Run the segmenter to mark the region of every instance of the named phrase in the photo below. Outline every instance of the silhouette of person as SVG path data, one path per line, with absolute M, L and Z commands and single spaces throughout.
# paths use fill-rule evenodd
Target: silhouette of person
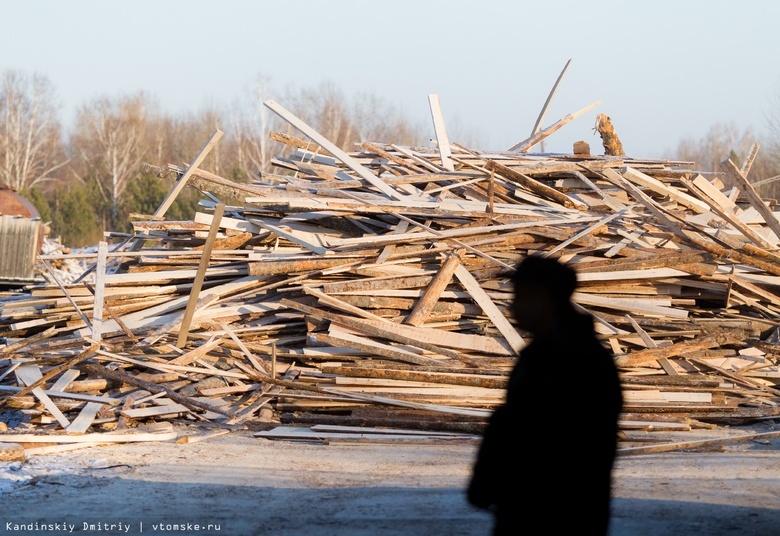
M 474 506 L 490 510 L 494 515 L 493 535 L 541 534 L 594 536 L 607 534 L 610 516 L 611 475 L 617 447 L 619 417 L 623 402 L 618 373 L 612 355 L 596 337 L 592 317 L 577 311 L 570 299 L 578 283 L 574 270 L 555 260 L 531 255 L 521 262 L 513 275 L 514 295 L 511 312 L 517 326 L 531 335 L 531 340 L 521 351 L 508 383 L 505 401 L 491 415 L 475 460 L 467 492 L 468 501 Z

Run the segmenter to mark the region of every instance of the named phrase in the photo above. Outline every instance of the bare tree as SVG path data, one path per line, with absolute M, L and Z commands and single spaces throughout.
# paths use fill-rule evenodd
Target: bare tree
M 272 156 L 269 151 L 268 138 L 275 120 L 263 104 L 270 96 L 270 78 L 260 74 L 252 85 L 245 98 L 234 105 L 232 116 L 236 163 L 246 177 L 253 177 L 259 172 L 270 172 Z
M 351 116 L 357 142 L 375 142 L 394 143 L 404 145 L 419 145 L 423 143 L 424 129 L 421 125 L 412 123 L 394 106 L 388 103 L 380 97 L 367 93 L 361 93 L 354 96 L 350 114 Z
M 74 170 L 82 181 L 88 175 L 92 175 L 96 178 L 105 201 L 111 208 L 111 216 L 112 224 L 116 221 L 119 197 L 124 193 L 130 180 L 138 176 L 141 165 L 154 140 L 149 134 L 149 118 L 148 99 L 145 94 L 139 93 L 135 95 L 112 99 L 105 97 L 97 99 L 79 109 L 77 113 L 76 132 L 71 138 L 74 155 L 80 162 L 81 166 L 74 166 Z
M 727 158 L 735 157 L 741 160 L 748 155 L 752 147 L 757 141 L 756 135 L 749 129 L 742 132 L 732 123 L 728 124 L 718 123 L 711 126 L 705 137 L 698 141 L 688 138 L 681 141 L 676 152 L 676 159 L 695 162 L 700 169 L 710 171 L 720 170 L 720 162 Z M 739 165 L 741 162 L 735 161 Z
M 5 71 L 0 79 L 0 181 L 19 191 L 31 188 L 43 182 L 56 179 L 55 173 L 67 163 L 62 147 L 60 135 L 61 130 L 56 113 L 54 88 L 48 79 L 39 75 L 29 76 L 19 71 Z

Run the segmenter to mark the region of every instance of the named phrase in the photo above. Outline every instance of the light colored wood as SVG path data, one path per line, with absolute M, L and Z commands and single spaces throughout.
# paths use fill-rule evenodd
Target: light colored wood
M 204 247 L 197 272 L 181 324 L 177 341 L 176 346 L 182 348 L 186 343 L 188 334 L 194 314 L 199 295 L 205 278 L 205 274 L 210 262 L 212 248 L 218 232 L 225 205 L 221 203 L 216 206 L 213 220 Z
M 770 249 L 776 247 L 767 241 L 727 209 L 721 206 L 705 192 L 699 189 L 698 186 L 684 179 L 681 179 L 684 184 L 701 199 L 710 206 L 717 215 L 745 236 L 749 240 L 755 243 L 758 247 Z M 700 184 L 709 184 L 705 179 Z M 729 203 L 731 201 L 724 196 L 720 196 L 726 199 Z
M 31 392 L 45 407 L 63 428 L 67 428 L 71 423 L 49 397 L 41 387 L 34 387 Z M 38 366 L 33 364 L 19 366 L 15 371 L 15 373 L 20 382 L 28 386 L 32 385 L 43 377 Z
M 81 374 L 77 369 L 69 369 L 64 372 L 50 388 L 51 391 L 65 391 L 70 384 Z
M 99 349 L 101 343 L 93 342 L 91 346 L 81 352 L 76 356 L 65 363 L 54 368 L 48 371 L 45 375 L 41 375 L 40 371 L 36 367 L 37 373 L 30 370 L 25 372 L 31 377 L 36 377 L 32 383 L 28 384 L 26 388 L 21 390 L 16 396 L 23 396 L 32 391 L 34 387 L 42 386 L 45 382 L 70 368 L 75 366 L 95 354 Z
M 190 412 L 190 409 L 181 404 L 165 404 L 167 405 L 153 406 L 145 408 L 120 410 L 120 414 L 130 418 L 141 418 L 161 416 Z
M 0 441 L 23 443 L 122 443 L 135 442 L 168 441 L 178 438 L 178 432 L 172 431 L 173 432 L 149 433 L 127 433 L 123 434 L 101 433 L 93 433 L 78 435 L 44 434 L 39 435 L 35 434 L 0 434 Z
M 374 433 L 364 429 L 363 433 L 342 431 L 319 431 L 297 427 L 278 426 L 272 430 L 257 432 L 253 436 L 271 439 L 346 440 L 372 439 L 390 442 L 401 440 L 421 440 L 433 438 L 440 440 L 478 440 L 479 436 L 463 434 L 455 434 L 443 435 L 433 434 L 425 435 L 401 432 L 393 433 Z
M 423 324 L 430 314 L 446 288 L 451 282 L 456 269 L 460 264 L 459 257 L 455 254 L 449 254 L 446 258 L 441 267 L 425 290 L 413 309 L 404 321 L 406 323 L 415 326 L 419 326 Z
M 689 195 L 670 186 L 665 185 L 659 180 L 654 178 L 631 167 L 626 167 L 622 174 L 624 178 L 642 187 L 661 195 L 667 196 L 677 202 L 699 213 L 707 213 L 711 208 L 705 203 Z
M 692 181 L 692 183 L 707 195 L 727 212 L 735 216 L 740 214 L 742 210 L 738 205 L 719 189 L 715 186 L 701 174 L 697 174 Z
M 340 346 L 359 351 L 367 355 L 373 355 L 401 362 L 414 364 L 424 366 L 447 366 L 446 362 L 443 362 L 430 356 L 423 356 L 405 349 L 378 342 L 371 339 L 331 328 L 329 335 L 315 333 L 311 335 L 312 339 L 316 341 L 332 345 L 336 348 Z
M 328 248 L 323 246 L 312 243 L 301 236 L 293 230 L 287 231 L 278 226 L 256 218 L 250 218 L 249 221 L 275 234 L 280 237 L 299 245 L 319 255 L 324 255 L 330 252 Z
M 442 110 L 440 102 L 439 95 L 435 94 L 429 94 L 428 97 L 438 149 L 440 156 L 442 167 L 448 171 L 454 171 L 454 166 L 451 157 L 451 151 Z
M 780 242 L 780 222 L 771 210 L 767 206 L 764 200 L 758 194 L 742 173 L 730 159 L 721 162 L 721 167 L 734 182 L 737 187 L 743 194 L 751 205 L 754 208 L 762 215 L 766 223 Z
M 705 447 L 711 447 L 747 441 L 759 441 L 763 439 L 768 439 L 780 437 L 780 432 L 776 431 L 772 432 L 754 433 L 743 434 L 714 439 L 683 441 L 677 442 L 635 447 L 623 447 L 617 449 L 617 454 L 622 455 L 645 454 L 650 453 L 671 452 L 677 450 L 684 450 Z
M 83 433 L 88 430 L 95 418 L 98 412 L 104 405 L 96 402 L 88 402 L 79 414 L 65 430 L 69 433 Z
M 532 137 L 536 135 L 540 132 L 542 123 L 550 105 L 565 74 L 570 65 L 572 60 L 570 58 L 566 63 L 555 82 L 543 106 L 531 132 Z
M 552 249 L 543 254 L 546 258 L 554 254 L 580 239 L 594 232 L 614 219 L 623 215 L 628 209 L 627 207 L 605 217 L 576 234 L 560 243 Z
M 539 143 L 573 120 L 583 115 L 596 107 L 603 102 L 599 100 L 579 110 L 564 117 L 552 125 L 538 132 L 529 138 L 514 145 L 507 150 L 507 152 L 526 152 Z
M 442 332 L 436 329 L 397 324 L 390 322 L 348 317 L 341 315 L 333 314 L 323 310 L 314 308 L 286 299 L 282 299 L 283 304 L 300 311 L 322 317 L 337 323 L 354 329 L 358 329 L 367 334 L 384 336 L 398 342 L 422 345 L 442 355 L 452 355 L 458 358 L 463 357 L 456 353 L 444 351 L 448 348 L 454 348 L 498 355 L 511 355 L 512 351 L 506 347 L 497 339 L 490 337 L 453 332 Z
M 23 446 L 17 443 L 9 442 L 0 442 L 0 462 L 24 462 L 26 458 L 25 455 L 25 450 Z
M 55 445 L 51 445 L 39 447 L 28 447 L 24 449 L 27 456 L 47 455 L 87 448 L 110 445 L 110 443 L 90 442 L 86 443 L 72 443 Z
M 102 337 L 103 308 L 104 304 L 106 266 L 108 249 L 107 242 L 101 240 L 98 244 L 98 253 L 95 274 L 94 300 L 92 320 L 92 338 L 96 341 L 100 341 Z
M 664 317 L 680 319 L 684 319 L 688 318 L 688 311 L 684 309 L 678 309 L 657 305 L 633 298 L 625 298 L 605 297 L 579 292 L 575 292 L 571 300 L 582 305 L 598 306 L 615 310 L 639 313 L 652 316 Z
M 238 346 L 250 362 L 257 372 L 268 377 L 268 372 L 265 367 L 252 353 L 238 337 L 233 330 L 228 327 L 227 324 L 222 323 L 220 326 Z
M 391 187 L 354 159 L 308 125 L 275 101 L 271 100 L 265 100 L 264 105 L 279 116 L 312 140 L 332 154 L 361 177 L 387 196 L 399 200 L 403 200 L 406 196 L 400 193 Z
M 172 188 L 166 197 L 154 213 L 154 217 L 162 219 L 179 194 L 186 185 L 190 177 L 192 176 L 211 150 L 218 142 L 223 134 L 221 130 L 217 129 L 212 134 L 210 138 L 202 148 L 191 163 Z
M 373 402 L 387 405 L 434 411 L 444 413 L 449 413 L 459 415 L 488 417 L 492 414 L 492 410 L 487 410 L 467 408 L 413 402 L 355 392 L 348 392 L 340 389 L 328 388 L 322 388 L 324 392 L 350 399 Z
M 94 396 L 80 393 L 75 393 L 49 390 L 42 390 L 43 393 L 49 397 L 62 398 L 90 402 L 96 402 L 114 405 L 120 404 L 121 400 L 116 398 Z M 0 391 L 3 391 L 17 393 L 23 389 L 21 387 L 13 386 L 0 385 Z
M 464 265 L 460 264 L 455 268 L 455 276 L 464 288 L 472 297 L 476 303 L 480 306 L 509 344 L 515 354 L 518 354 L 521 349 L 525 346 L 525 341 L 520 335 L 504 314 L 494 303 L 480 286 L 476 279 L 475 279 Z
M 558 190 L 523 174 L 494 160 L 490 160 L 486 163 L 485 168 L 499 174 L 505 178 L 520 184 L 536 194 L 560 204 L 567 208 L 581 210 L 587 210 L 586 205 L 562 193 Z
M 222 343 L 223 339 L 220 337 L 212 336 L 207 342 L 185 353 L 178 357 L 168 361 L 169 364 L 186 366 L 201 358 L 211 351 L 219 347 Z

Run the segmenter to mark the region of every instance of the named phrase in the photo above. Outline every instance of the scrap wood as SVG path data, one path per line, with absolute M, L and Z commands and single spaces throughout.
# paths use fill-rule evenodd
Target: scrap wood
M 616 450 L 618 455 L 628 455 L 667 452 L 682 450 L 694 449 L 706 447 L 723 447 L 729 444 L 750 441 L 754 441 L 773 438 L 780 437 L 780 432 L 773 432 L 751 433 L 712 439 L 707 439 L 669 443 L 665 443 L 657 445 L 634 447 L 620 447 Z
M 124 429 L 158 418 L 214 420 L 214 427 L 253 419 L 261 407 L 294 422 L 288 411 L 306 411 L 307 425 L 377 426 L 441 432 L 445 426 L 477 434 L 501 398 L 523 334 L 509 316 L 512 268 L 529 254 L 555 256 L 578 272 L 577 306 L 595 316 L 599 335 L 614 348 L 628 402 L 623 428 L 660 431 L 653 423 L 668 417 L 668 428 L 700 427 L 777 417 L 780 400 L 774 382 L 780 356 L 768 333 L 777 325 L 780 308 L 774 289 L 780 282 L 780 256 L 771 247 L 771 222 L 751 203 L 722 190 L 727 173 L 701 174 L 692 163 L 607 156 L 474 151 L 452 142 L 445 147 L 407 147 L 392 143 L 364 142 L 354 151 L 322 152 L 329 141 L 273 103 L 280 114 L 314 142 L 279 134 L 273 138 L 296 150 L 273 160 L 280 174 L 262 173 L 249 184 L 238 184 L 206 171 L 169 165 L 165 174 L 189 175 L 188 183 L 210 194 L 193 221 L 172 221 L 139 214 L 136 230 L 147 233 L 129 251 L 121 245 L 108 252 L 102 306 L 112 316 L 99 331 L 103 348 L 76 365 L 69 363 L 91 340 L 90 317 L 101 312 L 94 294 L 81 284 L 51 281 L 0 301 L 0 358 L 0 390 L 29 423 L 50 434 L 58 428 L 34 396 L 13 397 L 28 387 L 13 373 L 25 364 L 37 367 L 45 379 L 38 386 L 77 431 Z M 188 330 L 175 331 L 197 287 L 192 282 L 201 267 L 203 301 Z M 218 228 L 208 263 L 203 260 L 208 231 Z M 208 212 L 229 199 L 228 217 L 215 218 Z M 97 253 L 77 253 L 59 260 L 96 261 Z M 276 379 L 275 368 L 294 366 L 295 374 Z M 536 141 L 556 130 L 533 128 Z M 99 378 L 79 377 L 97 365 Z M 712 325 L 731 335 L 713 339 Z M 449 159 L 454 171 L 446 171 L 443 156 Z
M 118 443 L 135 442 L 168 441 L 178 438 L 178 432 L 174 431 L 168 432 L 159 432 L 112 434 L 114 433 L 95 433 L 75 435 L 47 434 L 43 435 L 18 433 L 0 434 L 0 441 L 5 442 L 28 443 Z

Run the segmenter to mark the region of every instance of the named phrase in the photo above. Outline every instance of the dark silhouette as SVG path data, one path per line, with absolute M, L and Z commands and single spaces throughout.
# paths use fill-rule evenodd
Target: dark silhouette
M 596 337 L 592 317 L 577 311 L 570 299 L 577 285 L 576 272 L 556 260 L 532 256 L 520 263 L 513 277 L 515 295 L 511 311 L 518 327 L 531 334 L 531 340 L 522 350 L 509 379 L 505 401 L 491 416 L 475 461 L 467 497 L 472 505 L 492 511 L 495 517 L 494 535 L 544 534 L 597 536 L 606 534 L 610 519 L 611 476 L 617 445 L 617 425 L 622 406 L 622 396 L 617 369 L 612 355 Z

